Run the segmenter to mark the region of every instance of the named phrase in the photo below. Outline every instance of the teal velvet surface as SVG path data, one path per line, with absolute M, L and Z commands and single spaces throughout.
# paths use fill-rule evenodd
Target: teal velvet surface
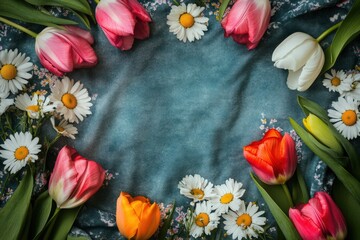
M 53 157 L 64 143 L 74 146 L 80 154 L 98 162 L 113 176 L 105 186 L 87 202 L 79 216 L 72 232 L 96 239 L 121 239 L 115 223 L 115 205 L 121 190 L 134 196 L 143 195 L 159 203 L 170 204 L 175 200 L 178 206 L 187 206 L 190 201 L 180 194 L 176 184 L 186 175 L 199 174 L 217 186 L 229 178 L 242 182 L 246 192 L 243 198 L 247 201 L 259 201 L 261 209 L 266 210 L 270 225 L 275 225 L 262 198 L 249 176 L 251 169 L 242 154 L 242 148 L 251 142 L 260 139 L 266 128 L 276 127 L 288 132 L 292 130 L 288 118 L 292 117 L 300 123 L 304 116 L 297 102 L 297 94 L 317 102 L 326 109 L 338 97 L 322 86 L 321 75 L 308 91 L 301 93 L 287 89 L 286 85 L 287 71 L 275 68 L 271 59 L 272 52 L 281 41 L 296 31 L 304 32 L 316 37 L 347 14 L 351 2 L 301 0 L 271 1 L 273 12 L 270 25 L 262 40 L 256 49 L 248 51 L 245 46 L 237 44 L 230 38 L 224 38 L 224 32 L 213 13 L 217 10 L 210 2 L 204 13 L 210 19 L 208 29 L 201 40 L 190 43 L 180 42 L 169 30 L 166 20 L 172 1 L 141 1 L 152 17 L 150 38 L 142 41 L 136 40 L 132 49 L 124 52 L 111 46 L 99 26 L 93 25 L 91 31 L 95 40 L 94 47 L 100 63 L 94 68 L 77 70 L 67 75 L 76 81 L 81 81 L 92 97 L 91 115 L 78 125 L 79 131 L 76 140 L 61 140 L 52 151 Z M 324 165 L 304 146 L 299 146 L 299 167 L 305 174 L 306 182 L 311 194 L 322 189 L 328 190 L 331 185 L 331 177 Z M 17 48 L 31 57 L 32 62 L 41 67 L 35 54 L 33 39 L 13 29 L 6 28 L 7 32 L 1 36 L 0 45 L 2 49 Z M 349 70 L 359 63 L 360 39 L 356 39 L 342 53 L 334 68 Z M 320 43 L 324 48 L 330 44 L 331 36 Z

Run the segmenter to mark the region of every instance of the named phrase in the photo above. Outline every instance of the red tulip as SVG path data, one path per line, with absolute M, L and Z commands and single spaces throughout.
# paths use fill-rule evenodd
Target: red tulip
M 295 173 L 297 162 L 297 158 L 295 142 L 287 132 L 283 137 L 276 129 L 271 129 L 266 132 L 263 138 L 259 141 L 253 142 L 243 148 L 243 152 L 244 156 L 251 166 L 256 175 L 265 183 L 270 184 L 283 184 Z
M 116 216 L 116 220 L 119 231 L 124 236 L 128 239 L 139 240 L 144 240 L 148 239 L 155 233 L 159 226 L 160 222 L 160 208 L 156 203 L 150 204 L 150 200 L 142 196 L 138 196 L 133 198 L 126 192 L 121 192 L 119 198 L 117 199 Z
M 37 35 L 35 43 L 35 50 L 40 60 L 41 64 L 51 72 L 58 76 L 62 76 L 65 72 L 71 72 L 76 68 L 82 68 L 95 66 L 97 63 L 97 57 L 91 46 L 93 42 L 93 38 L 90 32 L 84 30 L 78 27 L 72 26 L 64 26 L 64 28 L 47 27 Z
M 78 154 L 76 150 L 68 146 L 64 146 L 60 151 L 57 157 L 54 168 L 49 181 L 49 194 L 56 203 L 58 208 L 74 208 L 86 202 L 91 196 L 97 192 L 102 185 L 105 178 L 105 172 L 101 165 L 93 161 L 87 159 Z
M 96 19 L 109 41 L 112 45 L 122 50 L 126 50 L 131 49 L 135 38 L 138 39 L 144 39 L 149 37 L 150 33 L 150 28 L 148 23 L 151 22 L 150 16 L 143 7 L 137 0 L 101 0 L 97 6 L 95 12 Z
M 230 11 L 224 18 L 221 23 L 221 24 L 225 31 L 225 37 L 232 36 L 235 41 L 241 44 L 245 44 L 249 50 L 254 48 L 257 46 L 268 27 L 270 20 L 271 12 L 271 8 L 269 0 L 237 0 L 232 7 Z
M 346 238 L 347 231 L 345 221 L 343 216 L 340 210 L 336 205 L 330 196 L 325 192 L 316 192 L 313 198 L 309 200 L 308 204 L 302 204 L 293 208 L 289 208 L 289 216 L 291 220 L 295 226 L 301 237 L 305 240 L 317 240 L 336 239 L 338 240 Z

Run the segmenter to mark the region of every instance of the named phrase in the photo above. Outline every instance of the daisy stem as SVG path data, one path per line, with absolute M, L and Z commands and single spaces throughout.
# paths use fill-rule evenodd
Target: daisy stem
M 316 40 L 318 42 L 322 41 L 325 37 L 338 28 L 339 28 L 340 24 L 341 26 L 342 21 L 340 21 L 340 22 L 334 25 L 322 33 Z
M 290 205 L 290 207 L 293 207 L 294 206 L 290 192 L 286 184 L 286 183 L 280 185 L 282 186 L 282 187 L 286 197 Z
M 9 182 L 10 175 L 8 171 L 5 181 L 4 180 L 3 185 L 1 191 L 1 196 L 0 194 L 1 198 L 3 198 L 5 194 L 5 190 L 8 180 Z
M 52 145 L 56 143 L 58 139 L 62 136 L 59 132 L 56 137 L 50 142 L 47 143 L 46 146 L 44 157 L 44 163 L 43 168 L 44 172 L 46 168 L 46 161 L 48 153 L 49 150 Z
M 16 28 L 21 31 L 24 32 L 33 37 L 36 38 L 38 34 L 18 24 L 2 17 L 0 17 L 0 21 L 13 27 Z
M 97 4 L 99 4 L 100 0 L 95 0 L 93 1 Z
M 223 0 L 223 2 L 221 4 L 219 9 L 218 20 L 221 21 L 225 12 L 225 11 L 227 8 L 229 4 L 230 0 Z
M 180 6 L 179 2 L 178 2 L 175 0 L 173 0 L 173 1 L 176 6 Z

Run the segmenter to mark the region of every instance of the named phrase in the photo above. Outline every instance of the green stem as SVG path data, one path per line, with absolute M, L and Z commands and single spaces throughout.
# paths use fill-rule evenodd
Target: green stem
M 318 42 L 322 41 L 325 37 L 333 31 L 337 29 L 341 25 L 342 21 L 340 21 L 340 22 L 334 25 L 322 33 L 316 40 Z
M 52 216 L 45 225 L 42 231 L 36 236 L 35 236 L 34 240 L 38 240 L 42 235 L 44 237 L 41 239 L 49 239 L 50 236 L 58 215 L 61 209 L 57 207 L 55 210 L 54 214 Z
M 0 21 L 13 27 L 16 28 L 21 31 L 24 32 L 33 37 L 36 38 L 38 34 L 24 27 L 9 20 L 2 17 L 0 17 Z
M 281 185 L 283 189 L 287 199 L 290 205 L 290 207 L 293 207 L 294 206 L 290 192 L 286 184 L 286 183 L 282 184 Z
M 180 6 L 179 2 L 175 0 L 173 0 L 173 1 L 176 6 Z
M 96 4 L 99 4 L 100 0 L 94 0 Z
M 58 139 L 62 136 L 59 132 L 54 139 L 50 142 L 46 144 L 45 154 L 44 155 L 44 161 L 43 168 L 44 172 L 46 168 L 46 161 L 48 153 L 49 150 L 52 145 L 56 143 Z

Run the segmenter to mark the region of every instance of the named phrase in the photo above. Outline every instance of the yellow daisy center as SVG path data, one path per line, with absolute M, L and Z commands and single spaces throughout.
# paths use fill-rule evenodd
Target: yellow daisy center
M 25 159 L 28 156 L 29 152 L 28 148 L 24 146 L 21 146 L 15 150 L 14 155 L 15 159 L 20 161 Z
M 190 192 L 191 194 L 195 196 L 199 199 L 201 199 L 199 200 L 203 199 L 204 195 L 205 195 L 203 190 L 199 189 L 192 189 Z
M 55 126 L 55 127 L 61 134 L 65 129 L 63 127 L 59 126 Z
M 74 109 L 77 105 L 77 101 L 76 97 L 72 94 L 68 93 L 66 93 L 62 96 L 61 100 L 65 107 L 67 107 L 69 109 Z
M 225 194 L 220 198 L 220 202 L 223 204 L 227 204 L 231 202 L 233 199 L 233 194 L 231 193 L 227 193 Z
M 17 70 L 15 66 L 11 64 L 5 64 L 7 65 L 3 65 L 0 71 L 0 73 L 3 79 L 7 80 L 11 80 L 15 78 L 17 75 Z
M 40 109 L 38 105 L 31 105 L 25 108 L 27 109 L 27 110 L 35 112 L 39 112 Z
M 331 84 L 334 86 L 339 86 L 341 82 L 339 78 L 337 77 L 333 77 L 331 80 Z
M 198 214 L 195 219 L 195 224 L 200 227 L 204 227 L 208 225 L 209 223 L 209 215 L 207 213 L 203 213 L 203 212 L 199 214 Z
M 357 121 L 357 115 L 355 111 L 353 110 L 346 110 L 346 111 L 342 113 L 342 118 L 341 116 L 342 121 L 345 125 L 350 126 L 354 125 Z
M 187 13 L 185 13 L 181 15 L 179 19 L 180 24 L 185 28 L 189 28 L 193 26 L 195 22 L 194 18 L 191 14 Z
M 250 226 L 252 222 L 252 219 L 250 215 L 246 213 L 245 213 L 241 215 L 237 218 L 236 222 L 238 226 L 243 226 L 241 227 L 246 228 Z

